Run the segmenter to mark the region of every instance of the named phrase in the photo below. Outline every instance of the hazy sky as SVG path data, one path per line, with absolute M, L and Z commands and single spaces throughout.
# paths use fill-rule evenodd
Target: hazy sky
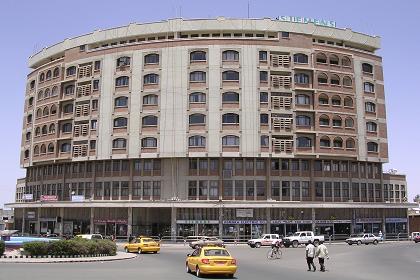
M 20 169 L 19 161 L 26 76 L 28 72 L 27 59 L 31 54 L 45 46 L 57 43 L 67 38 L 91 32 L 96 29 L 102 29 L 124 25 L 133 22 L 149 22 L 182 16 L 184 18 L 213 18 L 219 16 L 238 18 L 247 18 L 249 1 L 249 13 L 251 18 L 274 17 L 282 15 L 301 16 L 333 20 L 337 21 L 337 27 L 345 28 L 382 37 L 382 48 L 378 53 L 383 57 L 387 113 L 390 163 L 385 165 L 385 170 L 393 168 L 407 175 L 410 202 L 416 193 L 420 193 L 420 170 L 417 162 L 420 158 L 420 149 L 413 145 L 420 137 L 419 117 L 414 117 L 420 107 L 419 72 L 420 58 L 418 54 L 420 43 L 420 0 L 380 1 L 353 0 L 349 1 L 310 1 L 305 0 L 293 1 L 234 0 L 184 1 L 180 0 L 128 1 L 124 0 L 112 1 L 77 0 L 69 1 L 38 1 L 0 0 L 0 60 L 2 64 L 0 68 L 0 93 L 3 97 L 3 106 L 0 111 L 1 120 L 0 155 L 0 207 L 5 203 L 14 201 L 16 179 L 24 176 L 24 170 Z

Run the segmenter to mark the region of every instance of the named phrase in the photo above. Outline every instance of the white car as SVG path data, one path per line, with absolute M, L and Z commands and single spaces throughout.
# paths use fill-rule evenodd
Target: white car
M 100 234 L 82 234 L 80 235 L 76 235 L 76 238 L 81 238 L 90 240 L 94 240 L 103 239 L 103 236 Z
M 373 234 L 367 233 L 364 234 L 359 234 L 350 238 L 346 239 L 346 243 L 348 243 L 349 245 L 358 244 L 356 245 L 366 244 L 364 245 L 372 244 L 377 245 L 379 242 L 380 240 L 381 239 Z
M 311 231 L 298 231 L 300 232 L 296 232 L 292 235 L 288 236 L 283 239 L 283 243 L 286 248 L 292 246 L 295 248 L 302 244 L 306 245 L 310 242 L 311 242 L 316 246 L 318 246 L 319 242 L 323 242 L 324 240 L 324 236 L 322 235 L 317 236 Z
M 249 240 L 247 243 L 251 248 L 258 248 L 262 246 L 271 246 L 273 242 L 282 241 L 282 240 L 278 234 L 263 234 L 260 238 L 254 239 Z

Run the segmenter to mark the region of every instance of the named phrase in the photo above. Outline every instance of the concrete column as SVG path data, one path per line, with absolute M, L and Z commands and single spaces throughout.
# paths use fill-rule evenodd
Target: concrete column
M 25 222 L 26 208 L 22 208 L 22 230 L 21 228 L 22 236 L 25 231 Z
M 273 208 L 266 208 L 267 213 L 266 214 L 266 218 L 267 222 L 266 231 L 264 232 L 268 233 L 271 233 L 271 209 Z
M 62 236 L 63 236 L 64 232 L 63 233 L 64 227 L 63 228 L 64 222 L 64 209 L 65 208 L 61 207 L 59 213 L 61 220 L 61 222 L 59 224 L 59 235 Z
M 127 218 L 128 216 L 127 223 L 128 221 L 127 230 L 127 236 L 131 236 L 132 234 L 132 207 L 128 207 L 128 214 Z
M 312 216 L 311 214 L 312 224 L 312 231 L 315 232 L 315 222 L 316 216 L 315 209 L 313 208 L 311 208 L 312 214 L 311 212 Z
M 176 217 L 177 216 L 176 209 L 173 205 L 171 209 L 171 239 L 172 241 L 176 241 L 177 232 L 177 228 Z
M 90 210 L 90 234 L 94 234 L 94 207 L 91 207 Z
M 219 210 L 219 237 L 222 237 L 223 235 L 223 209 L 222 205 L 220 205 Z
M 386 214 L 386 209 L 382 209 L 382 232 L 384 237 L 384 241 L 386 238 L 386 216 L 385 212 Z
M 36 225 L 35 229 L 37 234 L 40 234 L 41 227 L 40 223 L 41 209 L 39 206 L 37 209 L 37 218 Z

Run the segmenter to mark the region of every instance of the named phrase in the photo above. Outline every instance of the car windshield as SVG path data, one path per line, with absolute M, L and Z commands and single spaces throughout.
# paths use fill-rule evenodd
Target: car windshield
M 151 242 L 153 242 L 153 239 L 149 238 L 144 238 L 142 239 L 144 243 Z
M 221 249 L 206 249 L 208 250 L 204 250 L 204 256 L 230 256 L 227 250 Z
M 292 235 L 293 236 L 299 236 L 301 234 L 297 232 Z

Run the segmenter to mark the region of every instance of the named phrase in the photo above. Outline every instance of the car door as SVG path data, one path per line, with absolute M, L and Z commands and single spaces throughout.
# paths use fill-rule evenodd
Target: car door
M 300 243 L 302 243 L 306 244 L 308 242 L 309 238 L 306 233 L 301 233 L 300 236 Z
M 195 270 L 195 268 L 198 263 L 198 258 L 201 251 L 201 249 L 197 249 L 195 250 L 194 250 L 189 259 L 189 265 L 190 269 Z
M 271 240 L 270 235 L 265 235 L 262 240 L 262 245 L 271 245 Z

